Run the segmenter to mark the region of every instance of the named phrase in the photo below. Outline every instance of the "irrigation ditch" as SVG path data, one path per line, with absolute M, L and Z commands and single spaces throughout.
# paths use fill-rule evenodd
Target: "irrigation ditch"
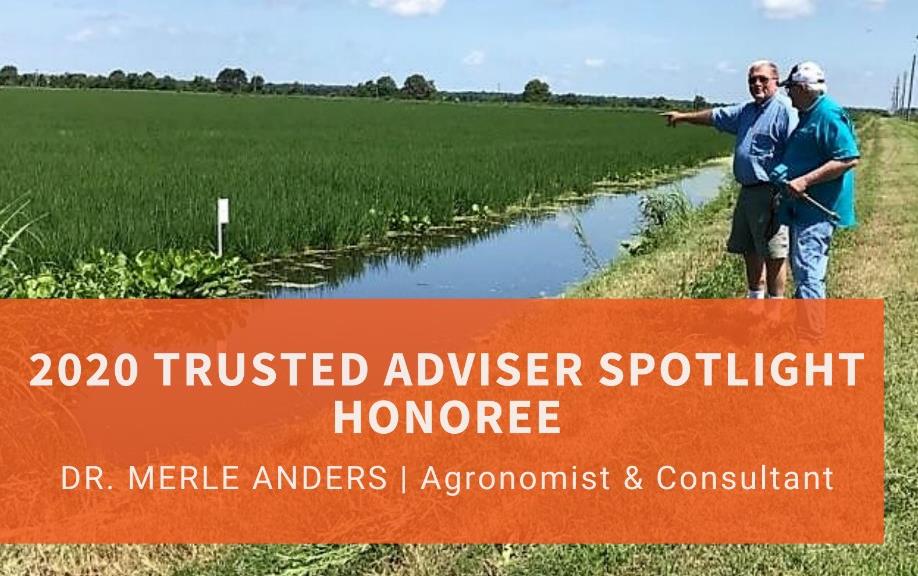
M 653 180 L 613 185 L 599 181 L 595 193 L 583 195 L 568 194 L 550 203 L 527 207 L 513 207 L 497 215 L 483 208 L 480 217 L 459 219 L 452 227 L 434 227 L 413 233 L 393 233 L 382 243 L 323 251 L 316 250 L 284 258 L 275 258 L 256 264 L 256 288 L 269 298 L 527 298 L 559 296 L 570 286 L 599 271 L 628 248 L 648 224 L 644 200 L 656 196 L 678 196 L 687 206 L 698 207 L 717 196 L 729 160 L 722 158 Z

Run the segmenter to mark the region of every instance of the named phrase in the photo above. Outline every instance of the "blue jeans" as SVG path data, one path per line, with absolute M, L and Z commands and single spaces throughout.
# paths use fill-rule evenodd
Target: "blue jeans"
M 791 263 L 793 276 L 795 284 L 795 298 L 802 299 L 826 299 L 826 277 L 827 273 L 831 240 L 834 230 L 834 225 L 826 221 L 808 224 L 791 223 L 790 227 L 791 239 Z

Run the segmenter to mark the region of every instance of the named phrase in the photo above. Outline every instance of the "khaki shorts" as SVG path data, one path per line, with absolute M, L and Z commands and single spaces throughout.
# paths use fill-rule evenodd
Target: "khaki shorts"
M 731 232 L 727 244 L 727 252 L 739 254 L 755 253 L 761 257 L 773 259 L 786 258 L 788 254 L 789 237 L 787 226 L 773 226 L 772 215 L 772 193 L 770 187 L 766 185 L 751 187 L 742 187 L 733 215 Z

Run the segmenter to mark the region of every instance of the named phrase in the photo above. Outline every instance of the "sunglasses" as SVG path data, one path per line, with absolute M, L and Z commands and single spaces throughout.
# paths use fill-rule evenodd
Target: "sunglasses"
M 777 80 L 777 77 L 757 76 L 750 76 L 748 79 L 749 86 L 758 83 L 764 84 L 768 84 L 772 80 Z

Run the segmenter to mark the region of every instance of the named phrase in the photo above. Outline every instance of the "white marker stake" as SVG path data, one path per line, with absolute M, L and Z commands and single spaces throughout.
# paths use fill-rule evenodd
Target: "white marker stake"
M 223 253 L 223 231 L 222 226 L 230 222 L 229 213 L 229 199 L 225 198 L 219 198 L 217 204 L 217 251 L 218 257 L 222 257 Z

